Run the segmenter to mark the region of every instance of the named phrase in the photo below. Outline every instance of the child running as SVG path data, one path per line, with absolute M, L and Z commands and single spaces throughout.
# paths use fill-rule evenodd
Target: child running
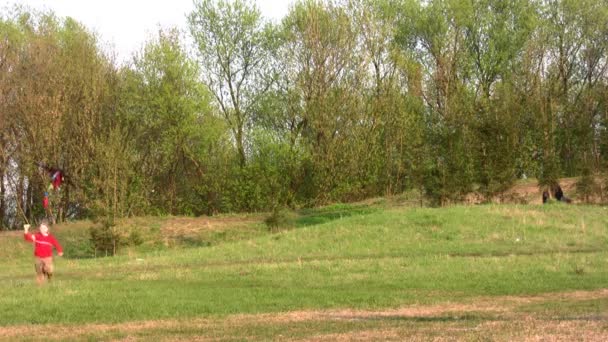
M 49 222 L 43 219 L 39 227 L 39 232 L 35 234 L 30 234 L 29 231 L 30 225 L 28 224 L 24 225 L 24 236 L 25 240 L 34 243 L 35 267 L 38 285 L 46 281 L 50 281 L 53 274 L 53 247 L 55 248 L 59 256 L 63 256 L 63 251 L 61 246 L 49 231 Z

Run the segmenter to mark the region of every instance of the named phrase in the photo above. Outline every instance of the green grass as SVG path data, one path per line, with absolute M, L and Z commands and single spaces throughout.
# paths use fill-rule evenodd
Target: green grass
M 179 245 L 169 248 L 161 243 L 130 249 L 117 257 L 89 259 L 56 258 L 56 282 L 40 288 L 34 284 L 30 246 L 21 240 L 21 235 L 0 236 L 0 284 L 2 288 L 0 326 L 52 323 L 72 324 L 103 323 L 165 319 L 219 318 L 234 314 L 252 314 L 349 308 L 377 310 L 415 305 L 470 301 L 480 297 L 513 295 L 522 296 L 578 290 L 606 289 L 608 278 L 608 211 L 602 207 L 555 205 L 545 206 L 483 206 L 434 209 L 344 205 L 300 212 L 295 229 L 272 234 L 257 224 L 236 227 L 236 234 L 229 229 L 206 247 Z M 521 311 L 551 312 L 562 316 L 607 313 L 607 305 L 604 299 L 596 305 L 587 301 L 571 301 L 569 305 L 549 302 L 533 305 Z M 349 322 L 336 323 L 325 329 L 330 332 L 351 331 L 368 326 L 387 327 L 397 323 L 384 321 L 359 325 Z M 276 335 L 282 324 L 251 328 L 250 335 L 264 339 Z M 66 246 L 76 227 L 57 229 L 60 239 Z M 162 332 L 168 336 L 188 336 L 196 332 L 184 327 L 184 331 Z M 305 327 L 294 323 L 292 336 L 309 336 L 299 330 Z M 322 331 L 321 324 L 311 323 L 307 329 Z

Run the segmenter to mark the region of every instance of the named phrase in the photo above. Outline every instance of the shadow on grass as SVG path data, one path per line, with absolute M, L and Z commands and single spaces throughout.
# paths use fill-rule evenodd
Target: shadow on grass
M 295 227 L 304 227 L 318 225 L 348 217 L 366 215 L 377 211 L 380 209 L 368 206 L 358 205 L 340 204 L 322 208 L 300 210 L 300 217 L 296 218 Z

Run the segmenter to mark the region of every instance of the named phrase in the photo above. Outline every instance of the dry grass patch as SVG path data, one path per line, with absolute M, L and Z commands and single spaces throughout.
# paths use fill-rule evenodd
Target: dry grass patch
M 173 234 L 180 234 L 197 232 L 201 230 L 219 230 L 241 226 L 245 226 L 258 223 L 263 223 L 263 217 L 254 215 L 250 215 L 246 216 L 229 216 L 207 217 L 178 217 L 167 219 L 163 224 L 161 230 L 165 233 L 172 235 Z
M 532 296 L 514 296 L 477 298 L 466 303 L 446 303 L 434 305 L 417 305 L 394 309 L 373 311 L 352 309 L 258 314 L 241 314 L 224 317 L 194 318 L 179 320 L 156 320 L 107 324 L 61 325 L 25 325 L 0 327 L 0 340 L 41 339 L 48 340 L 88 340 L 92 339 L 146 340 L 153 336 L 155 340 L 266 340 L 270 339 L 314 341 L 427 340 L 465 340 L 488 339 L 502 341 L 516 340 L 525 341 L 564 341 L 568 340 L 601 341 L 608 340 L 608 313 L 566 318 L 548 317 L 540 313 L 534 314 L 518 312 L 518 306 L 557 300 L 582 301 L 608 298 L 608 288 L 595 291 L 580 291 Z

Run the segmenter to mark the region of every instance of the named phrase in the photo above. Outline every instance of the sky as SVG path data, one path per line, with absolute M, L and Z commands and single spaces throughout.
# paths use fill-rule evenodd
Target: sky
M 51 10 L 61 17 L 69 16 L 81 22 L 88 28 L 99 34 L 102 46 L 110 51 L 115 51 L 117 55 L 117 60 L 123 62 L 129 59 L 133 53 L 139 51 L 146 41 L 155 36 L 158 31 L 159 26 L 163 28 L 176 27 L 182 30 L 187 31 L 187 22 L 186 15 L 194 9 L 193 0 L 0 0 L 0 10 L 15 4 L 23 5 L 36 10 Z M 287 12 L 290 4 L 295 0 L 254 0 L 264 17 L 278 22 Z

